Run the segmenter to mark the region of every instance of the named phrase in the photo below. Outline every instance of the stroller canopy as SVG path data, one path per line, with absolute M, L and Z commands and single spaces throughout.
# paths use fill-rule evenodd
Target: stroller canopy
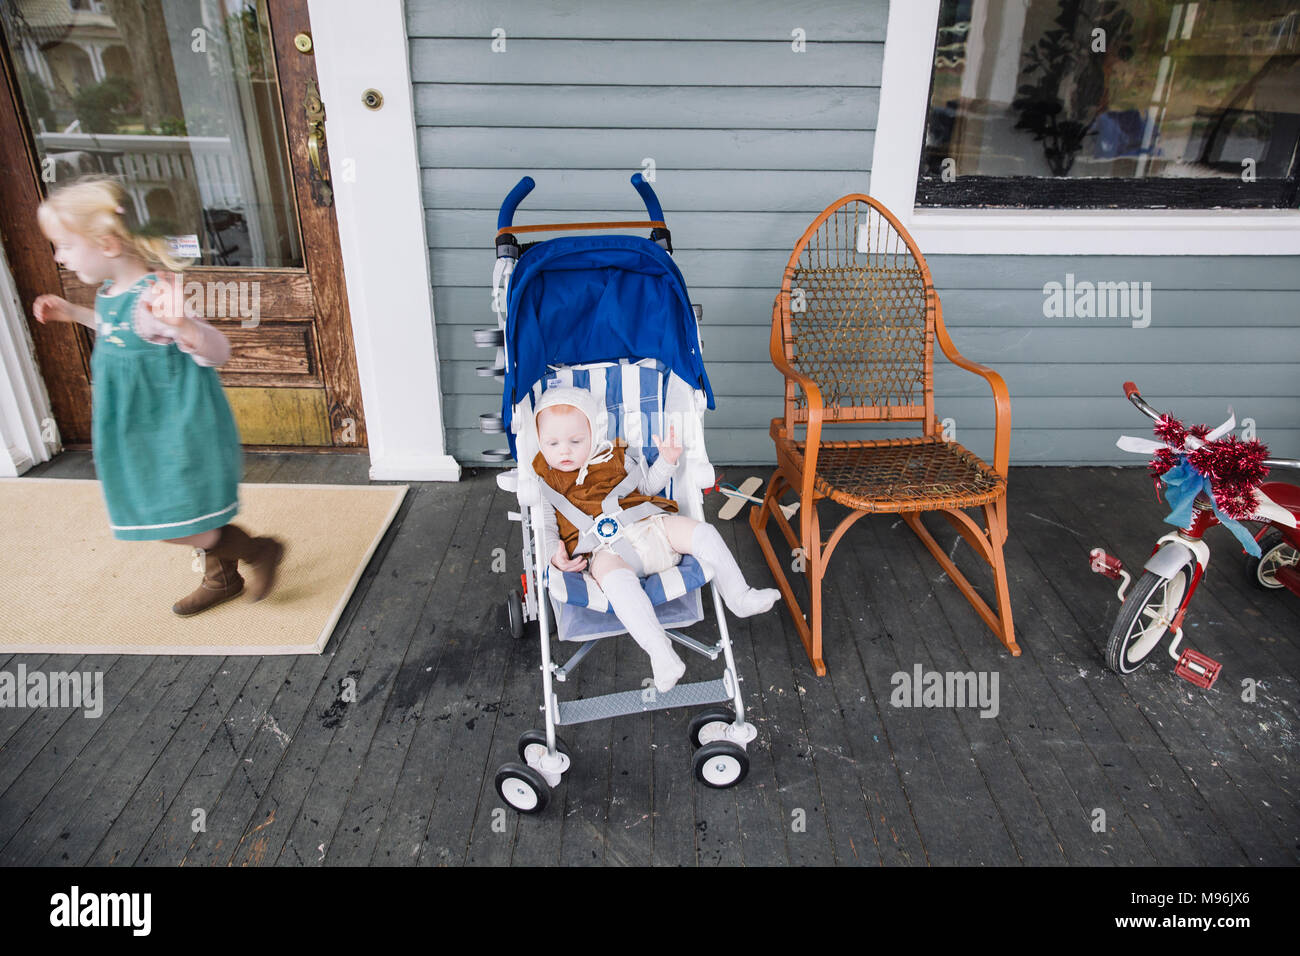
M 688 384 L 705 392 L 709 408 L 716 407 L 701 357 L 696 323 L 683 277 L 668 253 L 655 243 L 640 236 L 608 235 L 560 237 L 531 247 L 520 258 L 510 280 L 505 335 L 507 362 L 503 391 L 502 417 L 513 453 L 517 453 L 511 422 L 513 409 L 545 375 L 550 365 L 570 365 L 603 361 L 658 359 Z

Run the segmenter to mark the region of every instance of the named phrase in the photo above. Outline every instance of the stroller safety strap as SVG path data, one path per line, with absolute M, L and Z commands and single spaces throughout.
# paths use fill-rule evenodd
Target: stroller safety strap
M 636 475 L 630 474 L 602 502 L 602 515 L 594 518 L 584 512 L 544 481 L 539 482 L 541 492 L 548 502 L 579 530 L 579 539 L 573 554 L 589 553 L 602 544 L 607 544 L 633 568 L 642 569 L 640 558 L 622 534 L 624 528 L 646 517 L 663 512 L 662 508 L 648 501 L 625 510 L 618 507 L 618 499 L 636 487 Z

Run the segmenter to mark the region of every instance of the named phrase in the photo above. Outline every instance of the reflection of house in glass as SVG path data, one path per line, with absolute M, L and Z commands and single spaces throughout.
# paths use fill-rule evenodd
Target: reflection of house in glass
M 174 235 L 198 235 L 205 265 L 292 267 L 302 262 L 278 95 L 263 2 L 247 5 L 237 0 L 15 0 L 0 7 L 46 183 L 62 183 L 91 172 L 119 176 L 131 195 L 135 223 L 151 223 Z
M 946 167 L 960 176 L 1111 179 L 1240 178 L 1245 163 L 1259 176 L 1286 177 L 1289 173 L 1300 124 L 1300 15 L 1283 2 L 1200 4 L 1116 2 L 1112 0 L 944 0 L 938 29 L 922 177 L 940 177 Z

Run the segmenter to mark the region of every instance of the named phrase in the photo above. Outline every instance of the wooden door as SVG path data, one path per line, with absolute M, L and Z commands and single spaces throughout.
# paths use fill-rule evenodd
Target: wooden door
M 38 229 L 34 210 L 48 190 L 90 172 L 117 175 L 131 194 L 135 222 L 152 224 L 202 252 L 182 276 L 187 299 L 232 341 L 232 359 L 219 371 L 247 448 L 298 446 L 358 450 L 367 445 L 329 174 L 326 117 L 318 96 L 306 0 L 0 0 L 0 164 L 0 232 L 17 282 L 63 444 L 83 448 L 90 440 L 89 360 L 94 334 L 80 325 L 36 323 L 30 316 L 34 297 L 49 291 L 90 307 L 95 292 L 55 264 L 51 246 Z

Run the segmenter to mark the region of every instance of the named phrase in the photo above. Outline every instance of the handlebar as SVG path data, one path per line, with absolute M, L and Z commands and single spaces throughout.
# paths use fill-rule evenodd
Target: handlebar
M 524 176 L 516 185 L 507 196 L 500 209 L 498 219 L 498 230 L 509 228 L 513 223 L 513 218 L 516 208 L 522 201 L 535 187 L 535 181 L 529 176 Z
M 535 187 L 535 181 L 529 176 L 524 176 L 508 194 L 499 210 L 497 231 L 510 228 L 513 224 L 513 216 L 519 204 Z M 656 222 L 663 222 L 663 213 L 661 205 L 653 189 L 639 172 L 632 176 L 630 181 L 640 195 L 646 207 L 649 220 Z
M 1133 405 L 1146 416 L 1154 421 L 1158 421 L 1162 415 L 1142 398 L 1136 384 L 1130 381 L 1124 383 L 1123 389 L 1126 396 Z M 1279 458 L 1280 459 L 1265 459 L 1263 463 L 1269 467 L 1276 467 L 1300 469 L 1300 460 Z M 1184 438 L 1184 443 L 1187 448 L 1194 450 L 1204 444 L 1201 440 L 1190 434 Z
M 645 181 L 641 173 L 636 173 L 631 177 L 630 181 L 640 195 L 646 206 L 649 220 L 662 222 L 664 219 L 662 209 L 657 197 L 649 183 Z
M 1124 383 L 1123 387 L 1125 395 L 1128 399 L 1136 408 L 1153 421 L 1158 421 L 1161 416 L 1159 412 L 1143 400 L 1135 383 L 1130 381 Z

